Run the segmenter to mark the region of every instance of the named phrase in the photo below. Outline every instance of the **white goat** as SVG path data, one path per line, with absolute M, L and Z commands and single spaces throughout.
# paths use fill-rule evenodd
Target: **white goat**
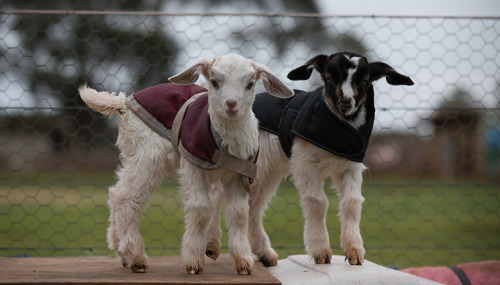
M 185 156 L 182 132 L 184 125 L 180 129 L 179 150 L 176 149 L 177 139 L 167 140 L 152 129 L 149 124 L 140 118 L 122 93 L 116 96 L 107 92 L 98 92 L 83 85 L 80 90 L 81 98 L 93 109 L 109 116 L 120 113 L 117 144 L 121 153 L 121 167 L 117 170 L 118 182 L 109 189 L 110 225 L 108 229 L 108 246 L 120 256 L 123 267 L 130 265 L 133 272 L 145 272 L 147 268 L 147 258 L 139 228 L 141 214 L 153 191 L 158 187 L 165 176 L 179 177 L 180 190 L 186 212 L 182 251 L 185 269 L 192 274 L 201 274 L 204 269 L 204 255 L 207 251 L 207 227 L 212 216 L 218 221 L 220 214 L 214 208 L 219 208 L 222 194 L 213 195 L 208 192 L 223 189 L 227 203 L 225 211 L 226 219 L 229 229 L 229 247 L 234 266 L 239 274 L 250 274 L 253 267 L 253 260 L 247 235 L 248 221 L 248 179 L 232 169 L 211 164 L 208 169 L 194 163 L 192 159 Z M 210 59 L 202 59 L 184 71 L 169 78 L 173 83 L 190 84 L 196 82 L 199 75 L 203 75 L 209 84 L 208 89 L 208 130 L 220 139 L 218 145 L 225 158 L 247 161 L 255 156 L 258 150 L 258 123 L 251 109 L 255 96 L 254 85 L 261 77 L 267 92 L 279 97 L 289 97 L 293 95 L 293 91 L 287 87 L 265 66 L 235 54 L 231 54 Z M 219 249 L 221 232 L 209 232 L 209 238 L 215 237 Z M 212 202 L 211 197 L 217 198 Z M 218 253 L 211 257 L 216 258 Z

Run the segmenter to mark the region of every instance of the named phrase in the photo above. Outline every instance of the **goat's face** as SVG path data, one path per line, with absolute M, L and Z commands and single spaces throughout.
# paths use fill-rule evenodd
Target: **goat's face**
M 385 76 L 389 84 L 396 85 L 413 85 L 413 81 L 408 77 L 399 73 L 387 64 L 379 62 L 369 63 L 365 57 L 351 52 L 340 52 L 329 56 L 323 55 L 316 56 L 303 65 L 293 70 L 288 74 L 288 78 L 292 80 L 304 80 L 309 78 L 314 68 L 320 73 L 325 85 L 324 89 L 326 102 L 327 102 L 331 110 L 347 119 L 355 117 L 359 111 L 360 107 L 365 102 L 368 88 L 370 88 L 373 82 Z
M 229 56 L 221 57 L 216 58 L 213 62 L 207 78 L 209 82 L 210 106 L 219 114 L 225 114 L 226 118 L 236 118 L 243 115 L 243 113 L 250 109 L 255 97 L 254 87 L 258 78 L 257 73 L 250 61 L 240 56 L 233 55 Z
M 210 59 L 203 59 L 194 65 L 182 72 L 169 78 L 173 82 L 183 84 L 195 83 L 201 73 L 208 82 L 210 108 L 216 113 L 228 119 L 234 119 L 243 117 L 251 109 L 255 96 L 255 85 L 258 80 L 262 78 L 264 82 L 264 86 L 268 92 L 278 97 L 289 97 L 293 95 L 293 91 L 289 88 L 265 66 L 236 54 L 230 54 Z

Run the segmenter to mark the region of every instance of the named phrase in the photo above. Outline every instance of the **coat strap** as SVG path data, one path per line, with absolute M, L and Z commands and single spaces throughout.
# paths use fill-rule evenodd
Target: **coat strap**
M 215 149 L 214 155 L 212 159 L 217 165 L 230 169 L 235 172 L 239 174 L 242 180 L 244 186 L 247 192 L 251 194 L 251 186 L 255 177 L 256 177 L 257 167 L 254 161 L 253 157 L 249 160 L 244 160 L 240 158 L 230 154 L 228 152 Z
M 177 113 L 172 124 L 171 131 L 171 141 L 173 146 L 176 153 L 180 156 L 179 147 L 179 135 L 181 124 L 188 106 L 197 99 L 197 98 L 206 93 L 207 92 L 203 92 L 194 95 L 184 103 Z
M 232 170 L 241 175 L 251 178 L 255 178 L 257 169 L 256 164 L 249 160 L 244 160 L 240 158 L 223 151 L 216 149 L 213 157 L 213 161 L 217 164 L 224 167 Z

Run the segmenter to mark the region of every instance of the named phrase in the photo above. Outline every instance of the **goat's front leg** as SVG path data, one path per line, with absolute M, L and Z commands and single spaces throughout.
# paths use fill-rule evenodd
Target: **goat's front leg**
M 191 274 L 201 274 L 204 270 L 205 265 L 204 258 L 206 247 L 206 233 L 210 218 L 210 214 L 213 210 L 209 195 L 209 186 L 201 173 L 201 170 L 184 162 L 184 166 L 181 158 L 181 176 L 179 180 L 180 184 L 181 195 L 184 203 L 185 219 L 185 230 L 182 242 L 182 254 L 185 270 Z
M 340 176 L 337 187 L 339 198 L 339 216 L 341 223 L 341 247 L 344 248 L 346 258 L 351 265 L 363 265 L 365 250 L 363 246 L 363 241 L 360 232 L 360 224 L 362 205 L 364 199 L 362 195 L 362 169 L 358 170 L 352 171 L 347 171 Z
M 249 275 L 252 271 L 254 263 L 248 238 L 248 212 L 249 208 L 248 203 L 248 194 L 243 184 L 244 180 L 237 177 L 230 182 L 224 185 L 227 197 L 227 203 L 225 211 L 225 215 L 229 233 L 229 245 L 230 255 L 233 259 L 233 264 L 239 275 Z
M 222 235 L 221 222 L 221 214 L 222 204 L 224 196 L 224 190 L 221 184 L 217 182 L 212 188 L 209 195 L 213 206 L 210 216 L 210 221 L 207 232 L 207 238 L 206 255 L 215 261 L 219 257 L 221 244 L 220 240 Z
M 298 190 L 301 198 L 301 202 L 305 219 L 304 230 L 304 239 L 306 250 L 313 258 L 316 264 L 331 263 L 332 251 L 329 242 L 329 236 L 326 224 L 326 217 L 329 204 L 323 188 L 324 183 L 318 172 L 312 164 L 303 161 L 292 169 L 294 184 Z

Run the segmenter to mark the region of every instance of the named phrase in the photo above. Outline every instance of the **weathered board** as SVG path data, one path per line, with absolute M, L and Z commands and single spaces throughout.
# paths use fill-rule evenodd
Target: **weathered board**
M 122 267 L 119 259 L 105 256 L 65 257 L 32 257 L 0 258 L 0 284 L 24 283 L 22 284 L 57 284 L 66 283 L 81 284 L 85 283 L 108 284 L 281 284 L 279 280 L 272 276 L 262 263 L 256 261 L 252 274 L 244 276 L 238 275 L 232 264 L 229 255 L 225 254 L 220 256 L 216 262 L 206 257 L 206 266 L 202 275 L 190 275 L 182 268 L 182 259 L 178 256 L 156 257 L 150 257 L 147 273 L 134 273 L 128 268 Z

